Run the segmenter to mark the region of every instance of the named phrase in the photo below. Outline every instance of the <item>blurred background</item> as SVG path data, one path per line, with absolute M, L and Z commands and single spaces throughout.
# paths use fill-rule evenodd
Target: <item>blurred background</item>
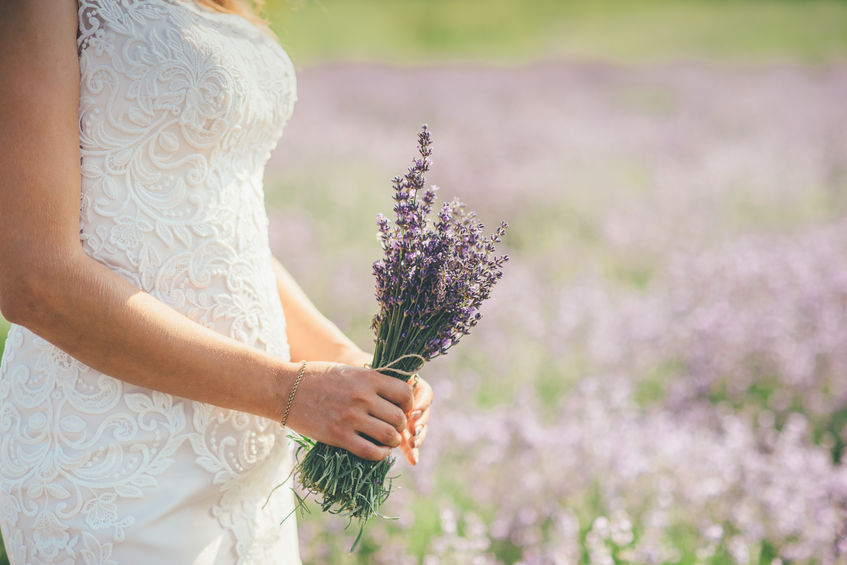
M 355 533 L 343 520 L 314 511 L 299 519 L 304 563 L 479 564 L 847 564 L 847 312 L 847 2 L 815 0 L 610 0 L 579 2 L 544 0 L 270 0 L 265 11 L 297 68 L 299 101 L 265 173 L 273 250 L 327 315 L 366 348 L 373 342 L 368 323 L 376 308 L 370 264 L 379 257 L 374 215 L 392 211 L 390 180 L 412 163 L 419 126 L 428 122 L 435 142 L 430 183 L 440 185 L 442 201 L 459 195 L 492 229 L 502 218 L 512 225 L 503 248 L 512 257 L 475 333 L 424 371 L 437 393 L 429 433 L 417 468 L 398 462 L 398 488 L 385 511 L 397 520 L 373 520 L 356 555 L 346 554 Z

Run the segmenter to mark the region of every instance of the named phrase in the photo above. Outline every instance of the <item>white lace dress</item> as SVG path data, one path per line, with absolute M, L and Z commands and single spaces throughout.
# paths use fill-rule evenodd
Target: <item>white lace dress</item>
M 292 109 L 296 95 L 292 63 L 276 41 L 238 15 L 217 12 L 191 0 L 80 0 L 78 45 L 81 74 L 79 123 L 82 183 L 80 236 L 85 252 L 137 286 L 197 322 L 237 340 L 287 359 L 284 318 L 271 267 L 263 189 L 263 169 Z M 294 516 L 279 524 L 293 507 L 290 490 L 278 489 L 265 509 L 261 507 L 272 488 L 287 477 L 293 461 L 285 430 L 274 421 L 137 387 L 89 368 L 21 326 L 11 326 L 0 370 L 0 526 L 12 564 L 280 564 L 299 563 Z

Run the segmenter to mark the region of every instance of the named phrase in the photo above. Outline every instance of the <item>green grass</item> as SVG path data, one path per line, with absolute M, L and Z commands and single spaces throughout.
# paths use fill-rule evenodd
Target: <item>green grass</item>
M 592 2 L 569 0 L 448 0 L 269 0 L 266 12 L 285 47 L 300 67 L 331 61 L 373 60 L 402 63 L 448 60 L 469 60 L 512 63 L 541 58 L 564 57 L 632 62 L 684 59 L 702 59 L 710 61 L 751 62 L 786 60 L 817 63 L 844 59 L 847 54 L 847 2 L 831 0 L 742 0 L 738 1 L 712 0 L 603 0 Z
M 4 350 L 5 341 L 10 325 L 8 321 L 6 321 L 0 314 L 0 355 L 1 357 Z

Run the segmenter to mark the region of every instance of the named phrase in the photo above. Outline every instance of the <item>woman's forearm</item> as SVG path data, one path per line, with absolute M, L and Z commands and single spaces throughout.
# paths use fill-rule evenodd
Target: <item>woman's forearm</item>
M 81 249 L 65 258 L 42 258 L 19 273 L 13 300 L 4 299 L 4 313 L 11 321 L 24 326 L 94 369 L 128 382 L 179 396 L 276 419 L 298 370 L 298 365 L 286 362 L 220 334 L 193 321 L 137 288 L 101 264 L 84 254 Z
M 291 352 L 291 360 L 318 360 L 339 362 L 356 365 L 371 361 L 370 356 L 365 353 L 317 309 L 298 284 L 278 260 L 272 258 L 273 269 L 276 276 L 277 288 L 286 318 L 287 336 Z

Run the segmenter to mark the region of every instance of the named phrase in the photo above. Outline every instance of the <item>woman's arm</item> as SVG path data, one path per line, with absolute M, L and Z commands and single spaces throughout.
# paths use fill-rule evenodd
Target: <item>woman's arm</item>
M 290 347 L 292 360 L 318 360 L 333 361 L 358 366 L 371 362 L 372 356 L 363 351 L 318 310 L 289 273 L 275 257 L 271 259 L 277 283 L 277 289 L 285 313 L 288 343 Z
M 79 240 L 79 208 L 81 184 L 78 113 L 80 75 L 76 48 L 77 0 L 6 0 L 0 4 L 0 149 L 0 225 L 5 229 L 0 241 L 0 309 L 8 320 L 26 327 L 94 369 L 149 388 L 277 420 L 300 366 L 283 361 L 203 327 L 143 292 L 83 252 Z M 412 408 L 412 390 L 407 384 L 365 368 L 318 362 L 309 364 L 288 419 L 290 427 L 311 437 L 349 450 L 362 457 L 379 460 L 389 454 L 388 446 L 400 445 L 400 432 L 406 428 L 405 412 Z M 379 447 L 361 437 L 359 431 L 386 445 Z

